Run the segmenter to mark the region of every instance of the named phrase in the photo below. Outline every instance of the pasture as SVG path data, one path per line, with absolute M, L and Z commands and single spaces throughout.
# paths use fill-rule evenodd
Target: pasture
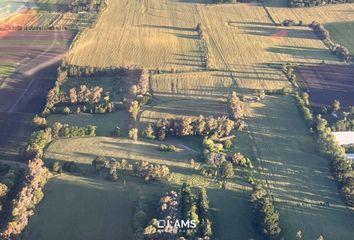
M 125 159 L 131 163 L 138 161 L 147 161 L 152 163 L 168 165 L 173 171 L 182 172 L 180 171 L 193 172 L 190 168 L 190 159 L 195 157 L 199 153 L 190 148 L 185 146 L 182 141 L 174 140 L 169 140 L 164 144 L 173 144 L 180 150 L 176 153 L 170 152 L 163 152 L 158 149 L 161 142 L 142 139 L 135 143 L 132 140 L 124 138 L 96 137 L 91 138 L 61 139 L 52 143 L 48 148 L 45 155 L 45 160 L 50 162 L 57 161 L 61 162 L 66 161 L 74 161 L 80 165 L 84 169 L 88 167 L 91 168 L 91 164 L 95 157 L 99 155 L 121 159 Z
M 315 143 L 298 112 L 294 100 L 287 96 L 268 97 L 261 103 L 253 104 L 251 116 L 248 122 L 253 142 L 253 146 L 258 162 L 259 176 L 267 187 L 274 199 L 275 205 L 280 211 L 280 221 L 283 231 L 281 235 L 288 239 L 293 239 L 297 231 L 301 230 L 304 239 L 316 239 L 319 235 L 323 235 L 325 239 L 352 239 L 354 235 L 352 228 L 354 221 L 351 210 L 346 207 L 339 194 L 337 185 L 329 170 L 329 161 L 318 156 Z
M 46 186 L 45 191 L 45 197 L 38 207 L 28 226 L 22 235 L 20 239 L 29 240 L 39 240 L 84 239 L 89 240 L 106 239 L 123 240 L 134 239 L 133 224 L 132 217 L 134 213 L 134 204 L 140 195 L 144 197 L 153 203 L 157 203 L 160 197 L 167 191 L 165 186 L 161 184 L 145 184 L 134 179 L 128 179 L 125 184 L 120 180 L 117 182 L 113 182 L 97 179 L 66 175 L 62 175 L 52 179 Z M 151 219 L 154 216 L 147 216 Z
M 354 34 L 354 21 L 352 22 L 346 22 L 330 23 L 325 25 L 325 28 L 330 32 L 331 36 L 331 40 L 346 47 L 349 51 L 352 56 L 353 56 L 354 52 L 354 40 L 353 42 Z
M 331 106 L 334 100 L 339 100 L 343 109 L 354 105 L 354 98 L 353 100 L 354 92 L 354 67 L 351 65 L 320 65 L 316 66 L 301 66 L 297 67 L 296 72 L 300 80 L 304 82 L 310 96 L 310 104 L 314 111 L 318 113 L 321 112 L 323 106 Z

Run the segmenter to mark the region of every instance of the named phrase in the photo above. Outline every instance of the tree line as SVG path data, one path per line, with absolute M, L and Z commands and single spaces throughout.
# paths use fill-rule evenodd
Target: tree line
M 330 38 L 330 34 L 328 30 L 324 28 L 324 26 L 319 23 L 315 21 L 313 21 L 309 26 L 311 27 L 318 37 L 322 40 L 327 41 L 328 44 L 330 44 L 330 49 L 332 53 L 345 61 L 348 62 L 350 61 L 350 54 L 348 48 L 345 47 L 339 44 L 336 44 L 332 42 Z
M 280 234 L 281 230 L 279 223 L 280 217 L 279 213 L 274 206 L 271 198 L 264 186 L 260 185 L 255 185 L 251 197 L 251 201 L 253 206 L 254 216 L 254 223 L 260 233 L 267 239 L 278 239 Z
M 122 91 L 131 94 L 133 99 L 137 97 L 141 98 L 148 94 L 149 72 L 145 69 L 134 68 L 130 66 L 101 68 L 97 67 L 82 66 L 70 65 L 63 61 L 61 65 L 58 69 L 57 79 L 53 88 L 48 92 L 46 105 L 43 114 L 44 116 L 50 114 L 56 105 L 65 103 L 67 106 L 75 104 L 97 104 L 93 107 L 100 108 L 91 110 L 86 107 L 85 109 L 80 109 L 80 111 L 100 112 L 115 108 L 115 109 L 119 109 L 120 107 L 125 108 L 124 106 L 113 106 L 110 101 L 110 99 L 105 97 L 102 103 L 98 104 L 101 99 L 103 88 L 100 86 L 96 86 L 90 87 L 82 84 L 79 88 L 71 88 L 68 93 L 62 93 L 62 85 L 71 77 L 82 77 L 86 78 L 93 77 L 115 77 L 122 89 Z M 135 78 L 130 76 L 138 76 Z
M 165 140 L 169 136 L 193 136 L 191 135 L 208 136 L 212 139 L 217 139 L 222 137 L 229 136 L 234 127 L 234 122 L 225 116 L 219 117 L 215 117 L 211 116 L 207 117 L 201 115 L 197 118 L 186 117 L 171 119 L 160 119 L 154 124 L 149 124 L 143 132 L 143 136 L 149 139 L 154 139 Z
M 34 131 L 31 135 L 29 142 L 25 148 L 24 155 L 25 159 L 41 158 L 43 155 L 43 150 L 53 139 L 57 139 L 61 137 L 65 137 L 70 138 L 75 137 L 96 136 L 96 131 L 97 127 L 92 125 L 88 125 L 85 127 L 72 126 L 68 124 L 62 124 L 57 122 L 52 125 L 52 127 L 48 127 L 42 130 Z
M 311 130 L 315 134 L 320 154 L 331 161 L 331 171 L 335 178 L 341 185 L 341 192 L 346 202 L 349 206 L 354 207 L 354 172 L 351 160 L 347 159 L 345 154 L 345 150 L 336 140 L 327 121 L 319 114 L 314 118 L 308 104 L 307 100 L 310 95 L 303 93 L 301 98 L 298 92 L 295 96 L 300 110 L 307 124 Z M 335 106 L 339 107 L 337 104 Z
M 196 196 L 188 184 L 183 183 L 179 192 L 173 191 L 166 193 L 160 200 L 158 216 L 160 220 L 164 220 L 169 221 L 173 224 L 179 220 L 189 221 L 193 220 L 196 224 L 195 228 L 183 226 L 171 226 L 173 227 L 166 226 L 162 229 L 158 229 L 157 225 L 158 221 L 157 219 L 152 219 L 149 225 L 144 229 L 143 233 L 144 239 L 165 240 L 183 240 L 187 239 L 194 240 L 198 239 L 209 240 L 213 237 L 211 217 L 209 211 L 209 202 L 206 190 L 201 188 Z
M 353 3 L 354 1 L 352 0 L 290 0 L 290 6 L 293 7 L 297 8 L 312 7 L 325 5 L 330 4 L 334 4 L 349 3 Z
M 1 215 L 0 222 L 0 229 L 2 229 L 4 224 L 3 221 L 7 219 L 11 213 L 10 209 L 11 207 L 11 202 L 16 196 L 18 192 L 18 188 L 21 184 L 21 180 L 23 179 L 24 171 L 17 166 L 16 165 L 12 165 L 0 163 L 0 217 Z
M 1 237 L 4 239 L 13 239 L 21 234 L 22 230 L 27 226 L 30 216 L 32 215 L 36 205 L 43 199 L 44 195 L 43 190 L 44 186 L 51 176 L 50 172 L 48 170 L 44 165 L 43 161 L 38 158 L 28 161 L 28 168 L 25 175 L 25 179 L 22 187 L 16 198 L 14 200 L 12 204 L 11 210 L 11 215 L 5 227 L 1 233 Z

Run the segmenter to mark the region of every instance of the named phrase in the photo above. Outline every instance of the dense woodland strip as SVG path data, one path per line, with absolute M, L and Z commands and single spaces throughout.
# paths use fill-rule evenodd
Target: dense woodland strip
M 293 7 L 297 8 L 312 7 L 325 5 L 330 4 L 338 4 L 349 3 L 353 3 L 354 1 L 352 0 L 290 0 L 290 6 Z

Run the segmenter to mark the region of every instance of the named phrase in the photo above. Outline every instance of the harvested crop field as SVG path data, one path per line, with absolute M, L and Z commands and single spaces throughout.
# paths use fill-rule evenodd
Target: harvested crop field
M 195 17 L 193 5 L 172 0 L 144 1 L 132 1 L 118 0 L 116 1 L 110 1 L 107 8 L 99 19 L 96 25 L 93 29 L 89 29 L 78 42 L 71 53 L 70 63 L 78 65 L 103 66 L 141 65 L 150 68 L 159 68 L 163 69 L 180 68 L 201 68 L 201 58 L 199 50 L 199 42 L 197 33 L 195 29 L 197 24 Z
M 289 86 L 289 83 L 280 70 L 283 62 L 296 62 L 306 64 L 315 64 L 324 60 L 329 63 L 339 63 L 338 59 L 332 55 L 322 41 L 317 38 L 310 28 L 304 27 L 276 27 L 269 17 L 261 4 L 214 4 L 196 3 L 173 0 L 162 0 L 151 2 L 127 1 L 121 0 L 110 2 L 94 28 L 90 29 L 83 35 L 70 53 L 69 62 L 79 65 L 104 66 L 140 65 L 153 70 L 157 68 L 165 70 L 177 69 L 190 70 L 200 70 L 202 66 L 201 58 L 204 53 L 200 50 L 201 42 L 195 29 L 198 23 L 202 23 L 204 30 L 203 34 L 208 47 L 209 64 L 211 68 L 223 71 L 241 88 L 266 89 L 278 89 Z
M 342 109 L 350 106 L 354 106 L 354 65 L 318 65 L 316 66 L 301 66 L 297 67 L 297 74 L 307 87 L 310 97 L 310 103 L 313 108 L 315 112 L 320 112 L 322 106 L 328 106 L 332 104 L 335 99 L 340 101 Z
M 281 23 L 284 19 L 292 19 L 296 21 L 302 20 L 306 24 L 310 23 L 315 20 L 323 24 L 327 23 L 336 22 L 354 21 L 354 3 L 342 4 L 331 4 L 324 6 L 313 7 L 299 8 L 289 8 L 288 6 L 289 0 L 271 0 L 269 1 L 265 1 L 265 5 L 273 18 L 277 23 Z
M 30 124 L 29 120 L 33 114 L 42 111 L 48 90 L 51 88 L 56 78 L 57 68 L 59 62 L 68 48 L 70 43 L 74 36 L 72 32 L 40 31 L 22 31 L 20 32 L 11 32 L 0 39 L 0 65 L 12 65 L 16 66 L 16 70 L 8 77 L 4 79 L 2 86 L 0 88 L 0 121 L 3 126 L 8 126 L 4 130 L 0 132 L 0 147 L 1 157 L 5 158 L 10 157 L 7 152 L 16 153 L 10 155 L 17 155 L 19 146 L 26 138 L 17 138 L 21 128 L 29 128 Z M 16 121 L 13 120 L 19 115 L 24 117 L 17 117 Z M 22 131 L 23 133 L 28 131 Z

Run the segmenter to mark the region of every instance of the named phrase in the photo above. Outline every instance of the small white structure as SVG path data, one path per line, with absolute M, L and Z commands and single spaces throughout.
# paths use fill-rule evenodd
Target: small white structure
M 332 133 L 335 137 L 337 141 L 338 141 L 340 145 L 343 145 L 354 144 L 354 131 L 347 131 L 343 132 L 332 132 Z

